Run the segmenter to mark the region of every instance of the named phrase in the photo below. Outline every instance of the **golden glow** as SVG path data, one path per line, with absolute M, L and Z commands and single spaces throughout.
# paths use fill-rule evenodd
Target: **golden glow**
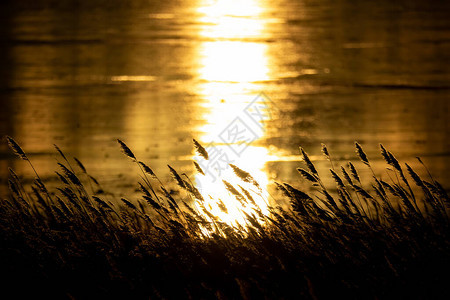
M 222 40 L 239 39 L 260 38 L 264 27 L 264 23 L 261 19 L 262 8 L 257 0 L 217 0 L 213 1 L 205 1 L 206 3 L 202 6 L 198 8 L 198 12 L 202 15 L 199 21 L 206 25 L 200 35 L 205 38 L 210 38 Z
M 268 80 L 269 79 L 266 52 L 267 45 L 262 43 L 234 41 L 215 41 L 213 42 L 204 42 L 200 51 L 200 55 L 202 62 L 202 67 L 199 71 L 203 79 L 210 81 L 230 83 L 245 83 Z
M 270 159 L 267 148 L 255 146 L 256 141 L 264 135 L 264 127 L 244 114 L 245 107 L 260 93 L 260 82 L 270 79 L 270 71 L 267 54 L 267 44 L 260 42 L 264 37 L 265 20 L 261 16 L 265 9 L 255 0 L 219 0 L 217 1 L 206 1 L 198 10 L 203 27 L 200 34 L 204 41 L 199 48 L 198 85 L 196 89 L 204 101 L 199 110 L 202 118 L 208 122 L 199 128 L 201 134 L 199 139 L 210 154 L 210 160 L 206 161 L 199 157 L 195 158 L 206 172 L 206 176 L 198 175 L 195 180 L 205 200 L 204 208 L 220 220 L 231 225 L 239 224 L 245 226 L 246 222 L 245 213 L 254 214 L 255 207 L 264 214 L 268 214 L 266 186 L 269 182 L 264 168 L 265 164 Z M 242 140 L 227 141 L 227 127 L 234 122 L 239 118 L 240 124 L 252 132 L 246 143 L 241 144 Z M 225 186 L 222 180 L 229 182 L 242 194 L 239 185 L 249 191 L 256 205 L 239 201 Z M 245 183 L 236 176 L 228 163 L 232 163 L 251 174 L 260 185 L 261 190 L 249 183 Z M 243 151 L 233 152 L 232 147 L 241 149 L 245 147 Z M 197 209 L 202 212 L 202 204 L 196 203 Z M 222 160 L 218 159 L 221 154 Z
M 205 25 L 199 34 L 207 40 L 201 44 L 199 53 L 201 67 L 198 71 L 200 79 L 207 81 L 203 91 L 208 99 L 211 94 L 221 95 L 230 94 L 230 88 L 236 92 L 241 92 L 248 87 L 248 83 L 269 80 L 269 71 L 267 53 L 267 44 L 263 42 L 258 42 L 264 34 L 265 21 L 260 17 L 263 9 L 258 5 L 258 1 L 250 0 L 220 0 L 211 1 L 197 10 L 201 15 L 200 22 Z
M 155 81 L 157 77 L 153 76 L 144 75 L 138 76 L 134 76 L 123 75 L 119 76 L 113 76 L 111 77 L 111 81 L 116 82 L 124 82 L 128 81 L 132 82 L 136 82 Z
M 244 212 L 250 215 L 255 214 L 254 209 L 257 209 L 264 214 L 268 214 L 267 199 L 268 195 L 266 191 L 268 180 L 266 173 L 263 171 L 265 162 L 269 159 L 268 150 L 263 147 L 249 147 L 242 155 L 236 163 L 240 168 L 249 172 L 258 183 L 261 188 L 261 190 L 251 183 L 244 182 L 236 176 L 231 167 L 221 169 L 220 171 L 211 164 L 208 171 L 207 176 L 199 175 L 195 177 L 196 182 L 205 200 L 205 208 L 220 220 L 231 225 L 239 224 L 245 225 L 245 217 Z M 230 184 L 243 195 L 245 195 L 240 187 L 247 189 L 256 204 L 251 203 L 248 198 L 244 204 L 236 198 L 237 197 L 227 190 L 222 180 L 226 180 Z M 224 151 L 229 151 L 228 145 L 216 145 L 217 149 Z M 196 203 L 197 208 L 201 213 L 202 209 L 200 203 Z M 221 202 L 226 208 L 226 212 L 220 206 Z M 201 158 L 195 157 L 197 161 L 202 162 Z M 208 163 L 203 161 L 202 167 Z

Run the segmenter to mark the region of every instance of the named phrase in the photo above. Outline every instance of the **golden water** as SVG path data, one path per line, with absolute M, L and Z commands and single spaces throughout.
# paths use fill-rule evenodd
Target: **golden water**
M 385 176 L 377 148 L 380 141 L 399 158 L 415 165 L 414 156 L 421 156 L 438 179 L 448 186 L 449 146 L 449 89 L 450 27 L 448 3 L 437 1 L 428 4 L 357 1 L 299 1 L 218 0 L 214 1 L 167 1 L 157 4 L 147 1 L 135 1 L 127 5 L 114 2 L 96 1 L 74 5 L 64 1 L 58 5 L 16 3 L 4 6 L 1 13 L 0 76 L 0 133 L 13 136 L 29 154 L 42 177 L 55 180 L 54 143 L 84 162 L 89 171 L 101 181 L 107 190 L 117 194 L 133 194 L 139 172 L 120 152 L 115 138 L 123 139 L 139 158 L 147 163 L 165 180 L 170 179 L 166 163 L 189 175 L 204 191 L 222 199 L 230 195 L 221 187 L 221 179 L 236 182 L 231 170 L 223 164 L 230 161 L 252 174 L 264 189 L 273 180 L 305 186 L 294 169 L 299 166 L 298 146 L 304 146 L 325 176 L 329 165 L 320 155 L 320 143 L 326 143 L 338 165 L 355 158 L 353 144 L 356 139 L 363 144 L 378 174 Z M 194 175 L 192 137 L 198 140 L 215 154 L 214 160 L 202 164 L 209 171 L 206 177 Z M 32 176 L 28 166 L 13 158 L 2 144 L 0 165 L 3 183 L 7 176 L 7 166 L 13 167 L 18 173 Z M 258 105 L 263 114 L 245 113 L 252 104 Z M 240 215 L 238 207 L 233 216 Z

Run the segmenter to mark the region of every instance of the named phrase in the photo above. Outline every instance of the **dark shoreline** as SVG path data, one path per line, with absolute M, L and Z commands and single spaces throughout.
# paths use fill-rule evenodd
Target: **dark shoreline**
M 170 169 L 175 181 L 199 203 L 197 207 L 187 204 L 181 196 L 174 197 L 153 185 L 156 175 L 143 163 L 142 199 L 133 202 L 122 197 L 121 204 L 113 204 L 101 195 L 88 192 L 95 179 L 87 182 L 80 179 L 85 170 L 80 162 L 71 162 L 61 151 L 60 189 L 56 194 L 48 190 L 38 177 L 31 192 L 27 192 L 12 170 L 10 180 L 11 196 L 0 203 L 0 263 L 4 295 L 12 292 L 15 298 L 36 297 L 78 299 L 262 299 L 325 299 L 346 297 L 352 299 L 448 299 L 450 292 L 447 287 L 450 264 L 449 197 L 439 183 L 422 179 L 408 166 L 402 167 L 390 152 L 382 148 L 382 155 L 398 179 L 390 183 L 374 179 L 372 188 L 364 188 L 369 183 L 359 182 L 358 171 L 350 165 L 330 173 L 336 182 L 336 192 L 328 193 L 307 154 L 302 152 L 305 169 L 299 169 L 300 175 L 317 187 L 317 195 L 309 195 L 288 184 L 279 184 L 280 189 L 291 204 L 291 208 L 269 207 L 269 215 L 262 214 L 249 193 L 229 186 L 230 198 L 254 209 L 247 216 L 246 227 L 228 225 L 208 212 L 198 190 L 178 175 L 176 170 Z M 238 177 L 257 186 L 250 174 L 236 167 L 232 167 Z M 29 158 L 11 138 L 10 146 L 24 161 Z M 370 161 L 357 143 L 357 153 L 362 162 L 370 168 Z M 121 148 L 133 162 L 140 162 L 122 141 Z M 323 147 L 324 155 L 329 158 L 328 149 Z M 424 206 L 415 204 L 420 199 Z

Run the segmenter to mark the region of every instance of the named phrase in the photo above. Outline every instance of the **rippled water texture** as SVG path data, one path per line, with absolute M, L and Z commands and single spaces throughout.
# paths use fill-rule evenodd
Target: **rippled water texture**
M 304 185 L 294 168 L 300 166 L 298 146 L 305 147 L 324 175 L 330 164 L 320 155 L 320 143 L 326 143 L 337 165 L 355 158 L 353 142 L 357 140 L 363 145 L 377 173 L 383 175 L 383 163 L 378 153 L 378 143 L 382 143 L 400 159 L 417 166 L 414 157 L 421 156 L 433 173 L 448 187 L 450 180 L 447 170 L 449 165 L 450 14 L 448 1 L 259 1 L 255 0 L 179 1 L 96 1 L 7 1 L 0 5 L 0 133 L 13 136 L 28 153 L 43 178 L 53 180 L 56 167 L 53 143 L 83 161 L 89 171 L 101 181 L 109 191 L 119 194 L 132 191 L 138 178 L 138 169 L 121 154 L 115 138 L 123 139 L 135 153 L 165 179 L 170 178 L 166 164 L 170 164 L 194 178 L 192 137 L 209 147 L 217 161 L 202 164 L 212 177 L 219 177 L 230 171 L 219 164 L 227 160 L 249 171 L 264 185 L 273 180 Z M 18 173 L 32 176 L 28 166 L 14 158 L 3 143 L 0 147 L 0 171 L 3 183 L 7 177 L 7 167 L 13 167 Z M 251 103 L 258 104 L 264 114 L 245 113 Z

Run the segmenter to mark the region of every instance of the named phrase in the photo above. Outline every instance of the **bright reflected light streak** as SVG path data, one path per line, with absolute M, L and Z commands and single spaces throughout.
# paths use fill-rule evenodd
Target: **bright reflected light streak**
M 214 82 L 233 83 L 245 83 L 268 80 L 269 78 L 269 72 L 266 55 L 267 45 L 262 43 L 235 41 L 216 41 L 212 42 L 204 42 L 200 51 L 200 56 L 202 60 L 202 67 L 199 71 L 203 79 Z
M 233 170 L 229 167 L 218 172 L 217 169 L 210 170 L 213 174 L 197 175 L 195 178 L 197 185 L 205 199 L 205 208 L 221 221 L 231 225 L 238 223 L 242 225 L 246 224 L 244 212 L 250 215 L 255 213 L 253 209 L 257 209 L 266 215 L 269 213 L 267 205 L 268 203 L 266 188 L 269 182 L 266 173 L 263 171 L 265 162 L 269 159 L 268 150 L 263 147 L 253 147 L 247 149 L 242 155 L 237 163 L 241 169 L 248 171 L 258 183 L 261 189 L 250 183 L 244 182 L 234 174 Z M 247 199 L 243 202 L 239 201 L 226 187 L 222 180 L 226 181 L 245 197 L 245 193 L 242 188 L 248 191 L 254 201 Z M 227 152 L 228 145 L 215 146 Z M 196 202 L 197 208 L 201 213 L 202 207 Z M 226 211 L 221 207 L 222 204 L 226 207 Z M 202 158 L 196 158 L 199 162 Z
M 202 16 L 199 21 L 206 25 L 200 35 L 205 38 L 209 38 L 217 40 L 244 39 L 257 38 L 261 38 L 265 24 L 261 17 L 261 15 L 264 10 L 263 8 L 257 0 L 217 0 L 213 1 L 205 1 L 206 3 L 197 10 Z
M 120 76 L 113 76 L 111 77 L 111 81 L 116 82 L 128 82 L 126 81 L 133 82 L 138 82 L 155 81 L 157 77 L 153 76 L 144 75 L 136 76 L 122 75 Z
M 270 71 L 267 53 L 267 44 L 260 41 L 264 39 L 265 20 L 261 17 L 264 9 L 258 0 L 219 0 L 215 1 L 206 1 L 198 10 L 201 16 L 199 21 L 204 25 L 199 35 L 205 40 L 199 48 L 198 92 L 205 101 L 199 110 L 206 123 L 198 129 L 203 134 L 198 138 L 210 153 L 210 161 L 195 157 L 207 173 L 206 176 L 196 175 L 195 180 L 205 200 L 204 208 L 221 221 L 231 225 L 239 224 L 245 227 L 246 223 L 245 213 L 255 214 L 253 207 L 268 215 L 267 198 L 268 177 L 264 169 L 265 163 L 271 159 L 266 148 L 254 146 L 256 140 L 264 135 L 264 129 L 261 123 L 254 122 L 243 113 L 246 106 L 260 93 L 259 82 L 270 80 Z M 252 131 L 254 136 L 239 155 L 233 152 L 232 147 L 240 145 L 238 140 L 228 143 L 219 137 L 236 117 L 240 117 L 243 124 Z M 244 182 L 235 175 L 228 163 L 231 163 L 250 173 L 258 183 L 261 189 L 249 183 Z M 239 201 L 225 186 L 222 180 L 226 181 L 244 195 L 239 185 L 249 192 L 255 203 L 249 200 Z M 211 161 L 212 152 L 225 153 L 229 159 L 218 163 Z M 196 203 L 197 209 L 202 212 L 202 204 Z

